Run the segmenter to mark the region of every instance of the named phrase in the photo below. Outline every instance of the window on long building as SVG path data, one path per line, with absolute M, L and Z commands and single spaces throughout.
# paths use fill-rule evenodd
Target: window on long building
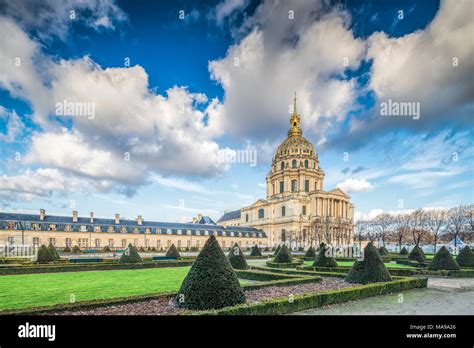
M 306 215 L 306 205 L 303 205 L 302 208 L 302 215 Z
M 281 208 L 281 215 L 282 217 L 286 215 L 286 208 L 287 207 L 283 206 Z
M 284 181 L 280 181 L 280 193 L 283 193 L 284 191 Z
M 262 208 L 258 210 L 258 215 L 259 219 L 263 219 L 264 217 L 264 209 Z
M 71 247 L 72 245 L 72 239 L 70 238 L 66 238 L 66 239 L 65 243 L 67 247 Z M 39 240 L 38 241 L 39 243 Z
M 309 180 L 305 180 L 305 192 L 309 192 L 309 187 L 310 185 Z
M 297 162 L 298 161 L 294 160 L 292 162 L 292 168 L 297 168 Z

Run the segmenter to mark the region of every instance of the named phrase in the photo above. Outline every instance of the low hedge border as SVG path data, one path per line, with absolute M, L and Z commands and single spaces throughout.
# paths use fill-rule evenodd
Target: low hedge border
M 422 270 L 418 270 L 417 273 L 421 275 L 440 276 L 444 277 L 465 278 L 474 278 L 474 269 L 470 268 L 463 268 L 460 270 L 442 270 L 436 271 Z
M 73 272 L 84 271 L 114 270 L 135 269 L 179 267 L 192 266 L 193 261 L 182 260 L 184 261 L 166 261 L 160 262 L 160 261 L 131 264 L 108 263 L 90 264 L 74 264 L 60 265 L 38 266 L 26 266 L 5 268 L 3 267 L 0 268 L 0 275 L 34 274 L 41 273 Z
M 427 286 L 427 278 L 401 278 L 390 282 L 376 283 L 351 287 L 338 290 L 331 290 L 318 293 L 309 293 L 294 296 L 293 301 L 289 301 L 288 297 L 282 297 L 263 301 L 259 303 L 251 304 L 243 304 L 218 310 L 214 310 L 195 312 L 189 312 L 185 314 L 206 315 L 281 315 L 313 308 L 318 308 L 323 306 L 362 299 L 364 298 L 400 292 L 417 288 L 423 288 Z
M 410 266 L 418 268 L 424 268 L 428 266 L 430 262 L 420 263 L 416 261 L 412 261 L 407 259 L 404 260 L 395 260 L 396 264 L 398 264 Z
M 237 274 L 238 278 L 243 279 L 259 281 L 268 281 L 285 279 L 298 278 L 297 276 L 272 272 L 274 270 L 268 269 L 262 271 L 260 270 L 240 270 L 234 269 L 235 273 Z
M 272 268 L 295 268 L 299 265 L 303 264 L 304 261 L 302 259 L 298 259 L 290 263 L 277 263 L 272 261 L 268 261 L 266 262 L 267 266 L 271 267 Z
M 321 267 L 305 266 L 301 268 L 304 270 L 311 270 L 319 272 L 325 272 L 344 273 L 348 273 L 351 268 L 350 266 L 346 266 L 334 267 L 331 268 L 327 267 Z M 399 276 L 410 276 L 419 274 L 419 270 L 415 269 L 411 269 L 401 268 L 398 269 L 394 268 L 387 268 L 390 274 L 390 275 Z
M 275 269 L 266 267 L 258 266 L 252 266 L 251 269 L 254 270 L 258 270 L 276 273 L 281 273 L 290 275 L 309 276 L 317 276 L 316 272 L 302 270 L 282 269 Z
M 175 297 L 177 293 L 167 292 L 169 293 L 149 294 L 125 297 L 121 297 L 109 299 L 101 299 L 54 305 L 50 306 L 32 307 L 24 309 L 0 311 L 0 315 L 10 315 L 14 314 L 21 315 L 41 315 L 64 310 L 83 310 L 103 307 L 111 305 L 118 305 L 162 298 L 163 297 Z M 235 270 L 239 278 L 253 280 L 266 280 L 271 278 L 275 280 L 263 281 L 258 284 L 247 284 L 242 286 L 244 290 L 253 290 L 273 286 L 287 286 L 321 282 L 323 278 L 314 276 L 310 277 L 301 277 L 290 275 L 285 275 L 268 272 L 256 272 Z

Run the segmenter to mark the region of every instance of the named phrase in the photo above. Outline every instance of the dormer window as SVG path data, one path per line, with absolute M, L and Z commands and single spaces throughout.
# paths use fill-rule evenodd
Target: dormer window
M 94 226 L 94 232 L 101 232 L 101 227 L 99 226 Z

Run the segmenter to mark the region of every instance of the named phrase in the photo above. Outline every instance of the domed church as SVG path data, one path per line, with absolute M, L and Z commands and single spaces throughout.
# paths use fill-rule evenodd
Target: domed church
M 319 165 L 317 154 L 312 143 L 303 137 L 300 125 L 300 117 L 297 112 L 295 95 L 292 115 L 290 119 L 290 127 L 287 137 L 278 148 L 273 158 L 271 168 L 266 178 L 267 190 L 266 199 L 260 199 L 250 205 L 239 210 L 225 213 L 218 221 L 223 226 L 247 226 L 265 230 L 270 247 L 284 242 L 292 247 L 306 247 L 310 245 L 318 245 L 322 242 L 333 245 L 353 245 L 353 224 L 354 206 L 350 202 L 350 197 L 344 192 L 338 188 L 328 191 L 323 191 L 324 172 Z

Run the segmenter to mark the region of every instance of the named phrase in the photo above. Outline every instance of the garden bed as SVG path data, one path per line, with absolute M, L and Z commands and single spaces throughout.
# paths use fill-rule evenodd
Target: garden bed
M 290 263 L 279 263 L 271 261 L 267 261 L 266 264 L 268 267 L 275 268 L 295 268 L 298 266 L 303 264 L 305 262 L 301 259 L 298 259 Z

